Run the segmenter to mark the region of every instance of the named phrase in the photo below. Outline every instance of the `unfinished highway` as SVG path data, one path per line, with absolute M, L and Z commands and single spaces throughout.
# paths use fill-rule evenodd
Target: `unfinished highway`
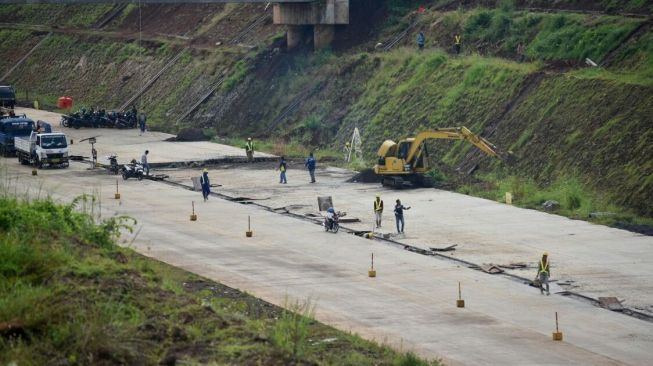
M 130 180 L 120 183 L 121 200 L 112 199 L 117 178 L 100 169 L 90 170 L 88 163 L 74 162 L 69 169 L 42 169 L 36 177 L 13 159 L 2 158 L 3 181 L 19 195 L 49 194 L 66 203 L 84 192 L 100 196 L 103 215 L 125 214 L 139 220 L 134 234 L 124 235 L 123 242 L 144 254 L 248 292 L 280 306 L 289 299 L 311 299 L 317 306 L 317 318 L 331 325 L 432 358 L 442 358 L 447 364 L 592 365 L 648 365 L 653 357 L 653 323 L 602 308 L 576 298 L 555 294 L 563 290 L 554 286 L 552 296 L 541 296 L 538 290 L 508 277 L 488 274 L 443 257 L 424 256 L 378 240 L 369 240 L 343 232 L 331 234 L 312 222 L 262 208 L 296 205 L 296 213 L 315 211 L 316 195 L 332 195 L 337 208 L 362 219 L 351 227 L 371 227 L 372 197 L 379 189 L 378 185 L 345 183 L 351 173 L 336 169 L 319 170 L 317 185 L 310 185 L 300 166 L 290 166 L 288 186 L 278 186 L 273 166 L 259 167 L 225 164 L 210 169 L 212 180 L 222 185 L 217 191 L 228 196 L 248 196 L 261 205 L 236 203 L 216 196 L 201 204 L 201 194 L 183 188 L 200 171 L 186 168 L 167 170 L 173 184 Z M 626 300 L 628 306 L 650 307 L 650 284 L 653 278 L 652 238 L 434 189 L 401 192 L 381 191 L 389 207 L 396 195 L 414 208 L 407 213 L 407 237 L 394 237 L 395 241 L 427 246 L 456 243 L 460 248 L 448 255 L 481 264 L 536 260 L 544 249 L 551 253 L 553 280 L 565 276 L 580 283 L 577 291 L 593 296 L 609 294 Z M 152 161 L 190 161 L 231 156 L 239 151 L 216 144 L 164 142 L 165 134 L 155 134 L 145 138 L 120 136 L 126 131 L 100 130 L 69 131 L 77 138 L 94 133 L 103 144 L 100 156 L 111 146 L 121 150 L 121 162 L 150 148 Z M 563 342 L 552 342 L 556 311 L 559 316 Z M 56 114 L 28 111 L 35 118 L 56 122 Z M 372 252 L 375 257 L 376 278 L 367 277 Z M 466 308 L 456 308 L 459 281 Z M 197 222 L 190 222 L 191 201 L 196 201 Z M 248 216 L 252 221 L 253 238 L 245 238 Z M 74 149 L 89 149 L 87 145 L 75 143 Z M 388 233 L 393 223 L 387 214 L 386 223 Z M 522 276 L 535 276 L 532 269 Z

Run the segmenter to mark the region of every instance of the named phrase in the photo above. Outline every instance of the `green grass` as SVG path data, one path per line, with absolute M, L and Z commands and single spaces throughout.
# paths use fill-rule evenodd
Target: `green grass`
M 114 241 L 118 234 L 134 225 L 127 217 L 116 217 L 100 220 L 93 214 L 98 202 L 86 195 L 65 206 L 49 200 L 21 201 L 8 196 L 4 186 L 0 204 L 0 356 L 0 364 L 35 365 L 55 362 L 63 364 L 124 364 L 157 365 L 174 355 L 178 363 L 189 364 L 286 364 L 349 365 L 440 365 L 436 361 L 426 362 L 408 353 L 402 353 L 326 326 L 314 320 L 312 311 L 317 304 L 280 309 L 248 295 L 137 254 L 130 249 L 117 246 Z M 15 331 L 12 336 L 4 327 L 10 323 Z M 322 342 L 333 338 L 336 342 Z
M 504 176 L 490 173 L 479 176 L 483 184 L 466 184 L 457 188 L 457 192 L 476 196 L 500 202 L 505 202 L 505 192 L 511 192 L 514 205 L 525 208 L 542 210 L 542 204 L 550 200 L 558 202 L 560 207 L 552 212 L 567 217 L 589 221 L 601 224 L 612 225 L 621 222 L 638 224 L 653 225 L 653 219 L 640 216 L 633 211 L 615 204 L 603 195 L 590 189 L 574 177 L 561 177 L 547 185 L 538 184 L 534 179 L 512 175 Z M 601 217 L 591 217 L 590 213 L 610 213 Z

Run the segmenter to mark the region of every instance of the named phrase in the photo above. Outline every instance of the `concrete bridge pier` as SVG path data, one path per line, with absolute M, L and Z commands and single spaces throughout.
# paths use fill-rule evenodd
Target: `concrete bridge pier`
M 313 39 L 314 48 L 319 49 L 331 46 L 335 33 L 335 26 L 349 24 L 349 0 L 323 0 L 321 1 L 314 1 L 286 3 L 282 2 L 274 4 L 273 13 L 274 23 L 288 26 L 287 39 L 287 44 L 290 49 L 299 45 L 309 29 Z

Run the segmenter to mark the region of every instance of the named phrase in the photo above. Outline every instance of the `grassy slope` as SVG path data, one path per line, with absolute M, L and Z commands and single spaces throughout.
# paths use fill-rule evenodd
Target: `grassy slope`
M 517 165 L 506 169 L 479 156 L 467 144 L 439 143 L 431 146 L 450 168 L 468 168 L 478 163 L 492 190 L 481 194 L 499 196 L 507 181 L 522 176 L 539 190 L 573 178 L 587 197 L 606 196 L 572 215 L 583 216 L 589 208 L 613 210 L 613 203 L 651 217 L 651 171 L 650 100 L 653 86 L 653 33 L 650 29 L 611 55 L 621 42 L 642 23 L 643 19 L 608 16 L 522 12 L 508 5 L 495 9 L 474 9 L 420 14 L 419 28 L 426 33 L 428 49 L 420 55 L 413 49 L 414 34 L 409 34 L 398 49 L 389 53 L 368 53 L 359 51 L 276 54 L 262 48 L 254 51 L 245 64 L 233 65 L 242 52 L 190 52 L 145 95 L 144 102 L 152 124 L 175 131 L 177 116 L 226 70 L 225 85 L 190 117 L 190 122 L 206 129 L 209 135 L 220 134 L 236 139 L 250 135 L 270 139 L 269 145 L 289 144 L 291 152 L 317 148 L 339 150 L 355 126 L 362 130 L 364 147 L 370 160 L 382 138 L 397 138 L 427 127 L 465 125 L 523 157 Z M 21 89 L 28 85 L 51 104 L 62 93 L 82 94 L 78 104 L 115 105 L 127 99 L 138 87 L 137 69 L 144 69 L 145 79 L 177 51 L 164 45 L 148 46 L 142 57 L 133 44 L 111 43 L 95 45 L 93 40 L 58 36 L 10 79 Z M 388 39 L 415 19 L 415 14 L 395 15 L 415 9 L 398 3 L 387 24 L 379 28 L 369 46 Z M 544 70 L 543 80 L 503 116 L 504 106 L 514 99 L 525 83 Z M 557 65 L 579 65 L 586 56 L 600 63 L 610 55 L 610 67 L 578 70 L 559 69 Z M 463 34 L 464 57 L 454 58 L 437 49 L 449 50 L 454 33 Z M 517 63 L 516 46 L 523 43 L 528 63 Z M 275 122 L 276 118 L 299 97 L 301 101 L 289 115 Z M 103 81 L 97 89 L 80 80 L 79 75 Z M 85 56 L 89 70 L 74 66 Z M 43 69 L 45 59 L 56 61 Z M 632 193 L 626 198 L 621 193 L 625 188 Z
M 0 364 L 122 364 L 137 365 L 174 364 L 175 360 L 193 363 L 286 365 L 291 364 L 364 365 L 436 365 L 422 361 L 409 354 L 402 354 L 285 311 L 247 295 L 116 246 L 113 241 L 122 220 L 113 217 L 96 226 L 88 211 L 98 202 L 82 199 L 71 205 L 62 206 L 47 200 L 27 203 L 4 197 L 0 199 L 0 249 L 3 259 L 0 263 Z M 310 309 L 289 303 L 290 307 L 310 316 Z M 300 340 L 295 343 L 287 341 L 287 334 L 296 334 Z M 296 324 L 301 332 L 291 331 Z M 291 351 L 296 343 L 298 352 Z

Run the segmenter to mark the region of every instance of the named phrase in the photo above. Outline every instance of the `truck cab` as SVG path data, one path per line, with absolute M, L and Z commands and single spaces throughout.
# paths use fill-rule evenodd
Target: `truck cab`
M 4 86 L 0 85 L 0 107 L 6 107 L 4 108 L 14 109 L 16 103 L 16 99 L 15 92 L 14 88 L 10 86 Z
M 47 164 L 50 165 L 57 165 L 65 167 L 69 166 L 69 153 L 66 135 L 62 133 L 41 133 L 34 132 L 27 138 L 17 138 L 15 142 L 16 146 L 16 151 L 19 161 L 24 164 L 30 164 L 42 167 Z
M 15 154 L 15 145 L 14 141 L 16 137 L 29 137 L 34 129 L 34 121 L 24 116 L 15 116 L 13 113 L 6 116 L 0 116 L 0 154 L 4 156 L 9 156 Z

